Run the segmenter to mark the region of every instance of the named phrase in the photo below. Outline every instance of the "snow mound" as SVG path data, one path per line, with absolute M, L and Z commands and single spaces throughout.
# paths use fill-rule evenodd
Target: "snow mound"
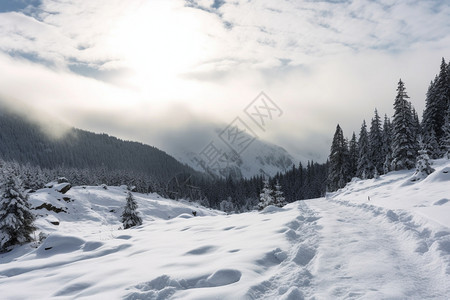
M 430 174 L 426 179 L 427 182 L 450 182 L 450 166 L 446 166 L 446 167 L 441 168 Z
M 79 250 L 81 250 L 85 242 L 83 239 L 77 237 L 71 236 L 64 236 L 57 234 L 53 234 L 48 237 L 45 240 L 36 251 L 36 257 L 38 258 L 72 252 Z

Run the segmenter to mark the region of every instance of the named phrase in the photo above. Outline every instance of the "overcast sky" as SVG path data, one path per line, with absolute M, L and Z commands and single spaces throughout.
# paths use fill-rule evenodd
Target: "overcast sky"
M 189 147 L 204 147 L 198 143 L 207 128 L 214 135 L 214 125 L 225 126 L 237 117 L 245 118 L 244 109 L 263 90 L 284 113 L 273 119 L 264 131 L 252 126 L 257 136 L 284 147 L 297 158 L 325 161 L 336 124 L 340 123 L 346 136 L 359 131 L 362 120 L 370 121 L 376 106 L 381 115 L 391 115 L 397 81 L 401 77 L 414 105 L 421 114 L 424 107 L 425 94 L 430 81 L 438 71 L 441 58 L 450 55 L 450 2 L 446 0 L 311 1 L 187 0 L 183 1 L 173 0 L 0 0 L 0 96 L 3 101 L 30 112 L 34 109 L 70 125 L 98 132 L 104 132 L 128 139 L 138 140 L 170 151 L 179 137 Z

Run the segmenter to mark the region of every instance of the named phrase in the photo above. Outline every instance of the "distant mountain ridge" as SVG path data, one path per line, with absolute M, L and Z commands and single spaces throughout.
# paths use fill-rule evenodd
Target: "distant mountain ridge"
M 234 178 L 250 178 L 256 176 L 268 176 L 272 177 L 279 173 L 284 173 L 294 165 L 298 164 L 292 155 L 283 148 L 257 138 L 253 140 L 249 146 L 238 155 L 236 156 L 230 148 L 224 144 L 219 142 L 215 144 L 219 149 L 220 153 L 224 153 L 228 157 L 237 157 L 227 162 L 225 167 L 219 169 L 212 167 L 206 171 L 210 172 L 219 177 L 226 177 L 230 176 Z M 191 149 L 180 149 L 172 155 L 182 162 L 192 167 L 193 169 L 204 172 L 205 168 L 198 163 L 198 159 L 202 159 L 201 153 L 195 152 Z M 246 138 L 252 138 L 247 135 Z M 241 133 L 245 135 L 247 133 Z

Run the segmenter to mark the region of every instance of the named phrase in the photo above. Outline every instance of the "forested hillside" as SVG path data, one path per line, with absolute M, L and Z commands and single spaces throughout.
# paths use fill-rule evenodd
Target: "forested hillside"
M 64 168 L 91 169 L 102 169 L 104 173 L 111 172 L 124 172 L 152 177 L 156 182 L 165 183 L 178 173 L 195 173 L 190 167 L 182 164 L 166 153 L 154 147 L 135 142 L 126 141 L 104 134 L 99 134 L 72 128 L 63 136 L 59 138 L 52 138 L 47 135 L 37 126 L 18 116 L 3 110 L 0 113 L 0 157 L 6 161 L 15 161 L 20 164 L 28 164 L 48 169 Z

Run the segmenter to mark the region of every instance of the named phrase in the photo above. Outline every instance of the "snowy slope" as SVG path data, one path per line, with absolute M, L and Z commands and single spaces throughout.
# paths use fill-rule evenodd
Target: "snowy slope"
M 73 188 L 64 196 L 51 189 L 40 190 L 32 196 L 33 207 L 48 203 L 68 211 L 46 215 L 46 209 L 41 209 L 38 224 L 41 230 L 52 233 L 37 249 L 24 245 L 0 256 L 0 290 L 4 299 L 41 299 L 50 298 L 79 299 L 355 299 L 447 299 L 450 294 L 450 161 L 435 161 L 436 171 L 424 180 L 411 183 L 412 171 L 394 172 L 376 179 L 352 182 L 343 189 L 324 198 L 291 203 L 283 208 L 268 207 L 264 211 L 230 215 L 199 207 L 193 204 L 162 199 L 155 195 L 135 194 L 145 223 L 136 229 L 118 230 L 120 210 L 125 203 L 125 189 L 109 187 L 106 191 L 100 187 Z M 53 225 L 55 218 L 59 219 L 60 225 Z M 198 212 L 196 218 L 191 214 L 194 209 Z M 65 201 L 62 196 L 71 198 Z
M 362 206 L 375 206 L 395 210 L 397 209 L 407 211 L 414 214 L 414 216 L 420 216 L 428 220 L 446 227 L 450 227 L 450 217 L 449 213 L 450 203 L 450 165 L 449 160 L 443 159 L 433 161 L 432 167 L 437 170 L 424 179 L 419 181 L 413 181 L 412 171 L 400 171 L 392 172 L 377 179 L 364 180 L 352 182 L 335 194 L 330 194 L 329 198 Z
M 322 216 L 317 225 L 323 227 L 319 235 L 322 240 L 318 248 L 318 256 L 311 272 L 317 277 L 316 290 L 316 297 L 326 299 L 336 298 L 375 299 L 449 299 L 450 289 L 450 160 L 439 160 L 434 162 L 435 172 L 420 181 L 413 181 L 412 171 L 403 171 L 393 172 L 375 179 L 361 181 L 355 180 L 339 191 L 327 196 L 327 200 L 307 201 L 309 207 Z
M 253 213 L 229 216 L 222 213 L 187 203 L 161 199 L 156 195 L 135 195 L 145 222 L 142 226 L 129 230 L 119 230 L 120 209 L 125 203 L 125 189 L 110 187 L 106 191 L 100 187 L 72 188 L 65 196 L 50 189 L 40 190 L 30 198 L 34 208 L 46 203 L 68 212 L 49 212 L 45 209 L 38 210 L 42 217 L 37 222 L 40 229 L 51 234 L 36 250 L 27 245 L 16 248 L 13 252 L 0 255 L 0 289 L 5 299 L 42 299 L 54 297 L 105 299 L 127 298 L 132 299 L 164 299 L 172 295 L 185 299 L 240 298 L 253 286 L 257 286 L 262 279 L 270 276 L 273 266 L 281 263 L 290 254 L 280 249 L 289 249 L 289 241 L 285 239 L 286 231 L 291 230 L 283 224 L 299 215 L 298 204 L 293 204 L 291 209 L 274 209 L 263 214 Z M 56 219 L 61 223 L 57 226 L 52 224 Z M 193 210 L 197 211 L 196 218 L 191 214 Z M 65 201 L 62 196 L 71 198 Z M 277 220 L 272 219 L 276 214 Z

